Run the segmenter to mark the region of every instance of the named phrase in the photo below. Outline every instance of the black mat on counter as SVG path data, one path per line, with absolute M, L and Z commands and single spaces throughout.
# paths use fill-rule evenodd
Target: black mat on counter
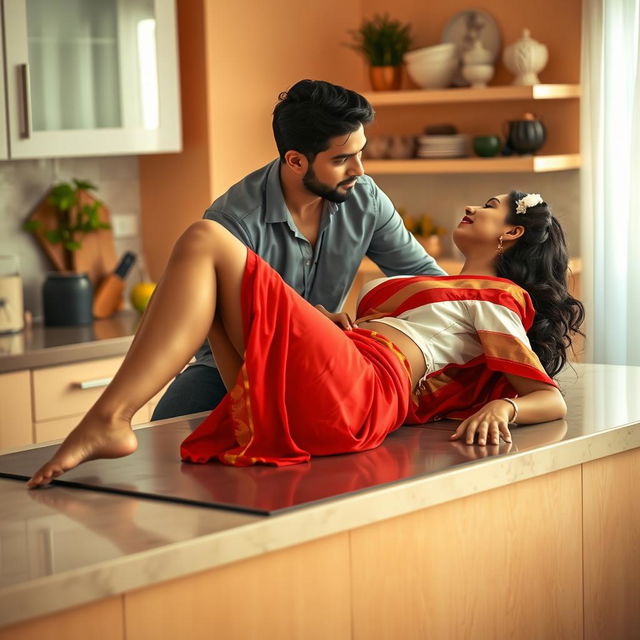
M 433 473 L 457 464 L 469 461 L 464 448 L 453 446 L 448 440 L 453 425 L 436 428 L 403 427 L 390 435 L 380 448 L 361 453 L 313 458 L 311 462 L 287 467 L 259 466 L 236 468 L 217 463 L 199 464 L 182 463 L 179 458 L 179 444 L 190 432 L 189 420 L 136 430 L 139 448 L 132 456 L 117 459 L 90 461 L 64 474 L 55 484 L 228 509 L 266 515 L 352 493 Z M 0 455 L 0 476 L 26 480 L 52 455 L 57 445 Z

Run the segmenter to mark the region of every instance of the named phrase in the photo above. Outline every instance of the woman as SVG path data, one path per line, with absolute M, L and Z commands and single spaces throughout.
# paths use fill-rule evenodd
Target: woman
M 201 463 L 213 459 L 240 466 L 258 463 L 285 465 L 307 461 L 312 456 L 372 449 L 400 425 L 449 417 L 463 418 L 451 439 L 484 445 L 510 439 L 509 422 L 534 423 L 562 418 L 566 412 L 564 400 L 552 378 L 564 365 L 572 331 L 577 331 L 583 316 L 582 305 L 568 294 L 566 285 L 567 255 L 562 229 L 538 194 L 512 193 L 491 198 L 484 206 L 467 207 L 453 239 L 466 258 L 460 276 L 387 278 L 366 292 L 359 304 L 357 328 L 344 331 L 286 286 L 276 272 L 217 223 L 205 220 L 194 223 L 176 243 L 171 259 L 122 366 L 104 393 L 54 455 L 29 481 L 29 487 L 40 486 L 86 460 L 128 455 L 138 446 L 130 424 L 131 416 L 177 373 L 208 335 L 229 395 L 181 445 L 182 459 Z

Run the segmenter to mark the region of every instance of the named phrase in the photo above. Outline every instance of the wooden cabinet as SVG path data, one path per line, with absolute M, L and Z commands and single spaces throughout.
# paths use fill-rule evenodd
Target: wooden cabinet
M 98 398 L 116 372 L 122 361 L 122 357 L 116 357 L 82 362 L 38 369 L 13 372 L 0 375 L 0 451 L 12 448 L 64 438 L 78 423 L 82 417 Z M 154 407 L 164 391 L 164 389 L 135 414 L 132 423 L 136 425 L 148 422 Z
M 32 418 L 30 376 L 29 371 L 18 371 L 0 375 L 0 450 L 27 445 L 33 442 L 32 435 Z
M 176 151 L 181 150 L 181 132 L 175 9 L 175 0 L 105 0 L 101 2 L 82 0 L 72 3 L 61 0 L 3 0 L 3 30 L 4 47 L 0 47 L 0 56 L 4 55 L 5 86 L 0 103 L 0 158 L 26 158 L 128 154 Z

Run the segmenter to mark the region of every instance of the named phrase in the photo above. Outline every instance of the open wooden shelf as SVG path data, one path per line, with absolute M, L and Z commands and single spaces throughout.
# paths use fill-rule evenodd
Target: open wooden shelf
M 455 88 L 431 90 L 413 90 L 374 92 L 367 92 L 363 94 L 372 105 L 377 107 L 382 106 L 455 103 L 501 101 L 566 99 L 579 98 L 581 94 L 580 84 L 538 84 L 531 86 L 491 86 L 484 88 Z
M 581 164 L 580 154 L 563 154 L 557 155 L 517 156 L 488 158 L 474 157 L 445 159 L 364 160 L 365 173 L 372 174 L 432 174 L 455 173 L 475 173 L 544 172 L 559 171 L 579 168 Z

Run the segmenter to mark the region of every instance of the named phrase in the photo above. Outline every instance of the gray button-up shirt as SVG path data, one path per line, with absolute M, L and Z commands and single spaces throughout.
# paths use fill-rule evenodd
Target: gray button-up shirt
M 328 311 L 338 311 L 346 298 L 364 255 L 374 261 L 387 276 L 402 275 L 445 275 L 445 273 L 406 229 L 393 204 L 368 175 L 360 176 L 347 201 L 338 204 L 325 200 L 319 232 L 315 247 L 298 231 L 284 200 L 279 173 L 280 161 L 276 160 L 250 174 L 214 201 L 203 216 L 219 222 L 278 271 L 286 282 L 313 305 L 322 304 Z M 197 352 L 197 363 L 214 365 L 210 350 L 207 343 Z

